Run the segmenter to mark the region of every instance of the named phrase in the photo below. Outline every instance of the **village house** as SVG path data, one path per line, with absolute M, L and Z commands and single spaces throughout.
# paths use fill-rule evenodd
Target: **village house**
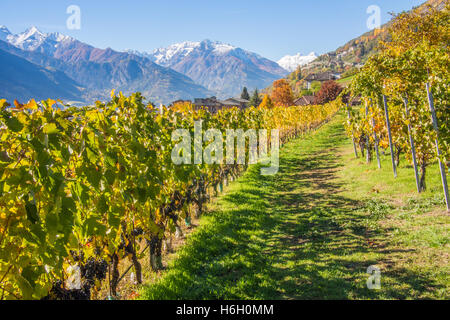
M 310 90 L 312 87 L 312 83 L 317 81 L 320 82 L 324 82 L 332 80 L 336 80 L 340 78 L 340 76 L 329 71 L 326 72 L 314 74 L 310 74 L 303 80 L 305 80 L 307 85 L 307 89 Z
M 247 108 L 250 102 L 249 100 L 238 98 L 231 98 L 222 102 L 224 106 L 231 107 L 240 107 L 238 108 L 243 109 Z
M 245 109 L 248 105 L 249 101 L 244 99 L 238 98 L 231 98 L 224 101 L 219 100 L 215 97 L 210 97 L 212 98 L 203 98 L 195 99 L 194 102 L 195 107 L 198 108 L 204 107 L 207 108 L 209 112 L 213 113 L 217 113 L 220 109 L 224 108 L 228 108 L 237 107 L 241 109 Z
M 189 103 L 189 104 L 193 102 L 190 100 L 177 100 L 173 102 L 172 101 L 171 106 L 173 106 L 177 104 L 184 104 Z
M 294 105 L 299 106 L 305 106 L 312 105 L 314 104 L 315 96 L 310 95 L 306 95 L 299 98 L 294 101 Z
M 194 104 L 196 109 L 203 107 L 207 108 L 209 112 L 214 113 L 215 113 L 223 107 L 222 103 L 214 96 L 210 98 L 198 98 L 194 99 Z

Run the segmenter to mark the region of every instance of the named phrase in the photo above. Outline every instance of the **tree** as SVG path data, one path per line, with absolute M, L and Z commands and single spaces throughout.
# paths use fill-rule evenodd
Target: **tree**
M 449 122 L 450 116 L 449 102 L 450 94 L 448 90 L 449 72 L 448 30 L 450 5 L 447 3 L 446 10 L 440 10 L 428 6 L 425 10 L 419 9 L 396 16 L 388 30 L 389 41 L 382 42 L 380 52 L 371 56 L 365 65 L 352 81 L 351 88 L 353 95 L 360 95 L 373 102 L 370 112 L 374 115 L 380 114 L 375 131 L 378 137 L 380 146 L 387 148 L 388 144 L 387 128 L 384 121 L 382 95 L 388 96 L 391 130 L 395 157 L 397 162 L 401 151 L 405 152 L 408 160 L 412 162 L 412 146 L 409 139 L 414 141 L 415 154 L 420 171 L 419 190 L 426 190 L 425 178 L 428 165 L 436 159 L 435 143 L 438 136 L 433 127 L 425 88 L 425 84 L 429 83 L 432 89 L 439 129 L 439 143 L 442 154 L 441 162 L 449 158 L 450 132 Z M 406 114 L 405 103 L 409 109 Z M 363 125 L 356 123 L 354 127 Z M 413 129 L 409 133 L 408 126 Z
M 285 79 L 281 79 L 276 81 L 273 83 L 272 98 L 273 102 L 276 106 L 292 106 L 294 103 L 294 98 L 293 94 L 292 89 L 287 80 Z
M 261 104 L 260 103 L 259 108 L 264 109 L 269 109 L 274 108 L 274 105 L 269 95 L 267 94 L 265 94 Z
M 333 80 L 332 80 L 325 82 L 316 96 L 314 103 L 322 105 L 335 100 L 339 95 L 342 92 L 343 88 Z
M 299 97 L 308 96 L 313 96 L 314 94 L 314 92 L 312 90 L 308 89 L 302 89 L 300 92 Z
M 241 95 L 241 99 L 250 100 L 250 96 L 246 87 L 244 87 L 242 92 Z
M 300 81 L 302 78 L 302 71 L 301 66 L 298 66 L 296 70 L 289 75 L 289 79 L 293 81 Z
M 259 94 L 258 89 L 255 89 L 255 90 L 251 98 L 250 97 L 250 101 L 249 105 L 251 106 L 258 107 L 262 102 L 262 100 Z
M 320 81 L 313 81 L 311 85 L 311 89 L 313 93 L 314 94 L 320 91 L 322 84 Z

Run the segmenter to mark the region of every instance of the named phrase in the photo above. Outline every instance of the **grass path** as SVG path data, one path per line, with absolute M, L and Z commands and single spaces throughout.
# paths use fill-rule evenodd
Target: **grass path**
M 141 291 L 141 299 L 352 299 L 405 298 L 449 298 L 448 260 L 449 250 L 448 234 L 450 222 L 436 197 L 438 180 L 429 181 L 430 191 L 419 198 L 403 191 L 411 187 L 407 178 L 393 191 L 389 180 L 388 159 L 383 159 L 384 169 L 380 173 L 372 166 L 368 167 L 350 156 L 352 148 L 345 136 L 342 116 L 337 116 L 334 120 L 306 138 L 295 140 L 283 147 L 281 152 L 280 173 L 272 177 L 261 177 L 257 166 L 250 168 L 246 174 L 227 188 L 225 193 L 211 206 L 210 211 L 201 221 L 199 228 L 190 236 L 171 262 L 161 279 L 144 287 Z M 380 266 L 382 273 L 382 290 L 367 290 L 366 283 L 369 275 L 365 272 L 370 265 Z M 413 226 L 417 231 L 417 237 L 410 237 Z

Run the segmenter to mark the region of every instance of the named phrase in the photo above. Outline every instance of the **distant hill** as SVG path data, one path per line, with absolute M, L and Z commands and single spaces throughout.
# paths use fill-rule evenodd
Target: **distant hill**
M 350 75 L 355 72 L 358 68 L 363 66 L 370 56 L 378 52 L 378 45 L 381 40 L 387 40 L 389 35 L 387 31 L 391 23 L 390 21 L 379 28 L 366 33 L 348 42 L 344 45 L 335 50 L 320 56 L 312 62 L 302 67 L 302 73 L 300 78 L 295 72 L 287 77 L 292 80 L 294 88 L 298 82 L 309 74 L 330 71 L 334 73 L 339 73 L 344 74 L 344 76 Z M 429 0 L 419 7 L 424 7 L 429 4 L 435 7 L 444 8 L 445 4 L 449 0 Z
M 108 98 L 111 90 L 122 91 L 126 94 L 139 91 L 153 102 L 162 103 L 169 103 L 178 99 L 192 99 L 198 97 L 205 97 L 211 95 L 212 93 L 183 74 L 156 64 L 147 58 L 128 53 L 115 51 L 111 49 L 99 49 L 67 36 L 57 33 L 46 34 L 33 27 L 20 34 L 12 35 L 6 27 L 0 27 L 0 38 L 5 39 L 10 45 L 0 45 L 6 51 L 43 67 L 50 67 L 65 73 L 69 77 L 86 88 L 84 99 L 91 102 Z
M 72 79 L 66 76 L 63 72 L 48 68 L 41 67 L 17 56 L 0 49 L 0 99 L 7 99 L 10 103 L 15 99 L 24 102 L 34 98 L 38 100 L 45 100 L 49 98 L 76 101 L 80 100 L 84 93 L 84 89 Z
M 216 41 L 205 40 L 201 42 L 185 42 L 172 45 L 166 48 L 161 48 L 149 53 L 132 52 L 150 59 L 159 65 L 170 68 L 189 77 L 199 84 L 214 92 L 217 97 L 223 99 L 239 95 L 244 87 L 251 89 L 258 88 L 265 88 L 274 81 L 287 75 L 289 72 L 281 67 L 275 62 L 256 54 L 234 46 Z

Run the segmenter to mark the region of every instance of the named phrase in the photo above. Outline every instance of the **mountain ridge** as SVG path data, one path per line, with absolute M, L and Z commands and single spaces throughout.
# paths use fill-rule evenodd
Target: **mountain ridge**
M 160 48 L 156 49 L 152 52 L 132 52 L 148 58 L 162 66 L 170 68 L 191 78 L 197 83 L 216 93 L 219 98 L 225 98 L 238 95 L 241 91 L 243 87 L 254 88 L 263 88 L 278 79 L 283 77 L 289 73 L 275 62 L 265 58 L 260 55 L 226 43 L 206 39 L 199 42 L 189 41 L 173 44 L 165 48 Z
M 114 51 L 110 48 L 104 49 L 99 49 L 75 39 L 58 33 L 42 33 L 35 27 L 30 27 L 25 32 L 15 35 L 10 34 L 5 37 L 11 46 L 1 46 L 7 51 L 43 67 L 51 67 L 63 72 L 75 81 L 88 89 L 84 97 L 86 101 L 91 101 L 107 99 L 111 90 L 122 91 L 126 94 L 139 91 L 153 102 L 162 103 L 169 103 L 174 100 L 181 99 L 192 99 L 198 97 L 206 97 L 212 93 L 186 76 L 171 69 L 159 66 L 147 58 L 123 52 Z M 2 28 L 2 34 L 5 35 L 6 31 Z
M 0 99 L 6 99 L 11 102 L 16 99 L 23 102 L 34 98 L 38 100 L 44 100 L 49 98 L 66 100 L 77 101 L 84 95 L 84 88 L 69 77 L 64 73 L 51 68 L 45 68 L 32 63 L 27 60 L 2 49 L 4 41 L 0 40 L 0 68 L 2 71 L 0 74 Z
M 348 76 L 357 71 L 357 69 L 363 66 L 370 56 L 377 52 L 378 48 L 378 44 L 380 40 L 386 40 L 388 37 L 387 29 L 390 25 L 392 20 L 380 26 L 380 28 L 369 31 L 349 41 L 335 50 L 321 55 L 315 60 L 309 63 L 302 68 L 302 73 L 306 74 L 330 71 L 334 73 L 347 73 Z M 447 0 L 429 0 L 418 6 L 410 9 L 413 10 L 416 8 L 420 8 L 425 9 L 428 4 L 434 7 L 442 8 Z

